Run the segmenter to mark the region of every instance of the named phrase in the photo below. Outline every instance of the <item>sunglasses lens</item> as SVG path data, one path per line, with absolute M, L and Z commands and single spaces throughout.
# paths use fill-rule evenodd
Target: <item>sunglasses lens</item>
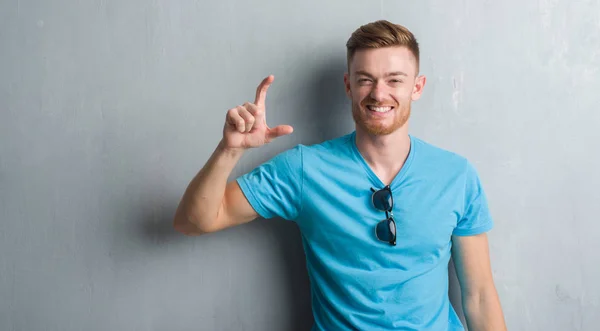
M 386 189 L 375 192 L 373 195 L 373 203 L 376 209 L 383 211 L 391 211 L 393 202 L 391 192 Z
M 378 239 L 386 242 L 390 242 L 394 240 L 395 238 L 396 233 L 396 229 L 394 221 L 391 220 L 393 219 L 387 219 L 377 224 L 376 233 Z

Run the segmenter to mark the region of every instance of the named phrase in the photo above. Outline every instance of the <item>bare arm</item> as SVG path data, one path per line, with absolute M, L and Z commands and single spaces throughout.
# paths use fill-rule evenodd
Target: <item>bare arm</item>
M 452 236 L 453 244 L 452 252 L 459 282 L 461 287 L 463 307 L 469 331 L 505 331 L 506 327 L 500 302 L 494 283 L 491 268 L 488 244 L 487 235 L 485 233 L 473 236 Z
M 228 110 L 223 132 L 223 138 L 205 165 L 193 179 L 188 186 L 178 206 L 174 219 L 174 228 L 180 232 L 189 235 L 198 235 L 204 233 L 217 231 L 253 220 L 258 216 L 243 194 L 236 181 L 226 183 L 229 176 L 246 149 L 258 147 L 268 143 L 277 137 L 289 134 L 293 131 L 292 127 L 285 125 L 270 128 L 266 125 L 265 110 L 265 98 L 268 89 L 274 78 L 270 76 L 263 80 L 257 89 L 255 103 L 248 103 Z
M 206 164 L 193 179 L 186 190 L 177 209 L 174 220 L 175 229 L 187 235 L 198 235 L 204 233 L 217 231 L 231 226 L 249 222 L 258 216 L 254 210 L 245 198 L 235 180 L 227 184 L 227 180 L 233 169 L 241 157 L 243 152 L 232 150 L 228 150 L 220 143 Z

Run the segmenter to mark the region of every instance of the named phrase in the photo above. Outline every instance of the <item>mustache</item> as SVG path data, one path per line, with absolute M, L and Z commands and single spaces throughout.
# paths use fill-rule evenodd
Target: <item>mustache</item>
M 364 107 L 369 106 L 379 107 L 383 107 L 388 106 L 397 107 L 397 103 L 391 100 L 389 101 L 385 101 L 379 102 L 373 99 L 363 99 L 365 100 L 361 101 L 360 105 Z

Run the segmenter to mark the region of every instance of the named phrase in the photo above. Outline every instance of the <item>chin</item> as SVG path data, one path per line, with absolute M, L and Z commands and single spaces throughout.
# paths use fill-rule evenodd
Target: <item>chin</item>
M 357 112 L 353 112 L 353 117 L 356 124 L 360 129 L 364 131 L 370 135 L 377 136 L 383 136 L 388 135 L 396 131 L 404 126 L 408 120 L 409 115 L 410 111 L 404 116 L 397 116 L 401 114 L 397 114 L 392 123 L 386 122 L 388 123 L 382 123 L 382 121 L 378 121 L 367 118 L 364 113 L 358 115 Z
M 375 136 L 383 136 L 388 135 L 394 132 L 400 128 L 401 127 L 391 126 L 383 126 L 369 125 L 365 125 L 365 123 L 362 123 L 361 127 L 369 134 Z

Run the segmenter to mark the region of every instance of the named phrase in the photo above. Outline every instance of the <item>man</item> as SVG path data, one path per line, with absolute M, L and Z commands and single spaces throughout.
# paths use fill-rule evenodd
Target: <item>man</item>
M 412 102 L 420 98 L 427 79 L 419 74 L 419 46 L 413 34 L 404 27 L 385 21 L 378 21 L 359 27 L 347 42 L 348 73 L 344 77 L 346 92 L 351 101 L 356 129 L 350 134 L 312 146 L 299 145 L 278 155 L 250 172 L 227 184 L 227 178 L 245 150 L 261 146 L 278 137 L 292 133 L 292 127 L 285 125 L 270 128 L 265 121 L 265 101 L 267 90 L 275 78 L 268 76 L 258 87 L 255 101 L 230 109 L 227 113 L 222 140 L 204 167 L 191 182 L 180 203 L 174 219 L 174 228 L 188 235 L 207 233 L 251 221 L 259 216 L 266 218 L 278 217 L 295 221 L 301 230 L 311 288 L 315 330 L 464 330 L 448 299 L 448 263 L 452 254 L 462 290 L 464 309 L 469 330 L 505 330 L 504 318 L 492 277 L 486 232 L 493 228 L 486 197 L 475 169 L 465 158 L 433 146 L 409 134 L 408 123 Z

